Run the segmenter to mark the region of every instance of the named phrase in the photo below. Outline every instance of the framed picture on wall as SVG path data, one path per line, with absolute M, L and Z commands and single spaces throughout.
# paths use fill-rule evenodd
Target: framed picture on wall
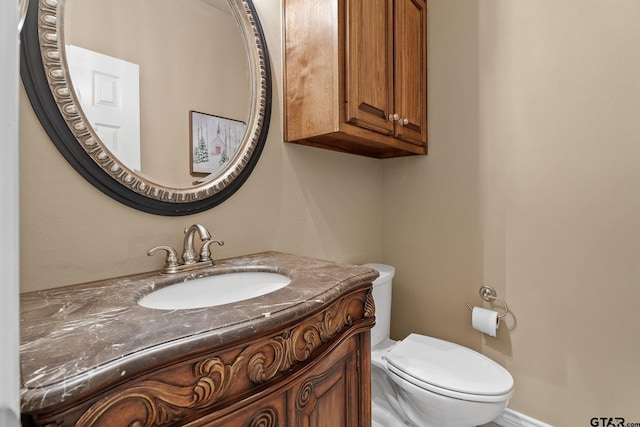
M 247 127 L 245 122 L 214 115 L 207 114 L 195 111 L 190 111 L 190 143 L 191 161 L 190 172 L 192 176 L 202 177 L 207 176 L 214 178 L 222 172 L 230 163 L 241 146 Z

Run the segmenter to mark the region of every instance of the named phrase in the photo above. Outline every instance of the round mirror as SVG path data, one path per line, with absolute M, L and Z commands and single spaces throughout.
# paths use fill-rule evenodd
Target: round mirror
M 22 33 L 22 78 L 32 106 L 52 141 L 75 169 L 101 191 L 127 205 L 151 213 L 165 215 L 187 215 L 208 209 L 227 199 L 244 183 L 258 160 L 267 135 L 271 105 L 270 65 L 264 37 L 251 0 L 37 0 L 32 0 Z

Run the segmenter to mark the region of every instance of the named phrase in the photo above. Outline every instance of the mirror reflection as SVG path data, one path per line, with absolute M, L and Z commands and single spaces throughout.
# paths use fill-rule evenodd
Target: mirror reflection
M 73 90 L 87 120 L 105 147 L 127 167 L 146 179 L 168 187 L 188 188 L 196 181 L 206 179 L 205 162 L 221 165 L 233 155 L 225 149 L 231 142 L 220 143 L 220 125 L 205 132 L 192 131 L 192 112 L 197 112 L 217 123 L 234 124 L 234 140 L 242 140 L 250 110 L 251 85 L 246 42 L 226 0 L 66 0 L 64 14 L 64 33 L 65 53 Z

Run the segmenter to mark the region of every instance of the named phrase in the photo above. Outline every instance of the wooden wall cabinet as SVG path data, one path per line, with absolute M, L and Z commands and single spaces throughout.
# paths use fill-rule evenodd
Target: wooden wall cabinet
M 285 39 L 284 54 L 284 137 L 285 141 L 378 158 L 423 154 L 427 153 L 427 13 L 425 0 L 284 0 Z

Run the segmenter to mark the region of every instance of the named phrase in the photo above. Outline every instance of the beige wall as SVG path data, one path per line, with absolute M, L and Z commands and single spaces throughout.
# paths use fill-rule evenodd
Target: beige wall
M 515 377 L 515 393 L 510 408 L 556 426 L 587 426 L 591 417 L 625 417 L 627 422 L 640 422 L 637 387 L 640 376 L 640 190 L 640 25 L 640 6 L 636 0 L 569 0 L 505 1 L 429 0 L 430 157 L 423 159 L 399 159 L 384 163 L 383 259 L 400 267 L 394 295 L 393 333 L 398 339 L 413 330 L 468 344 L 504 364 Z M 471 331 L 465 302 L 479 304 L 478 289 L 483 282 L 494 285 L 512 309 L 496 339 Z
M 21 148 L 21 278 L 22 292 L 159 269 L 163 262 L 159 254 L 152 258 L 146 256 L 147 249 L 158 244 L 182 245 L 182 228 L 195 222 L 207 225 L 215 237 L 226 240 L 225 246 L 214 251 L 214 256 L 220 258 L 267 250 L 277 250 L 352 263 L 358 263 L 379 259 L 381 248 L 381 165 L 379 161 L 283 143 L 281 120 L 281 35 L 279 2 L 256 2 L 266 35 L 273 65 L 273 111 L 270 130 L 264 151 L 252 175 L 235 195 L 212 210 L 192 216 L 177 218 L 155 216 L 137 211 L 113 201 L 90 185 L 67 164 L 44 133 L 22 92 L 20 116 Z
M 180 246 L 180 228 L 198 220 L 228 243 L 216 253 L 220 257 L 273 249 L 349 262 L 382 261 L 398 267 L 394 293 L 393 335 L 398 339 L 412 330 L 470 345 L 504 364 L 515 375 L 516 391 L 510 406 L 515 410 L 557 426 L 588 425 L 590 417 L 621 416 L 640 422 L 635 383 L 640 376 L 640 309 L 640 202 L 639 189 L 640 87 L 640 9 L 636 0 L 596 1 L 429 0 L 429 50 L 430 156 L 378 161 L 282 143 L 280 2 L 256 2 L 267 36 L 274 67 L 274 113 L 266 149 L 252 176 L 235 196 L 210 211 L 186 218 L 164 218 L 137 212 L 102 195 L 71 169 L 48 141 L 23 98 L 21 114 L 21 247 L 23 292 L 158 268 L 162 260 L 146 258 L 145 249 L 162 242 Z M 512 308 L 496 339 L 471 330 L 466 303 L 479 304 L 478 289 L 483 282 L 494 285 Z

